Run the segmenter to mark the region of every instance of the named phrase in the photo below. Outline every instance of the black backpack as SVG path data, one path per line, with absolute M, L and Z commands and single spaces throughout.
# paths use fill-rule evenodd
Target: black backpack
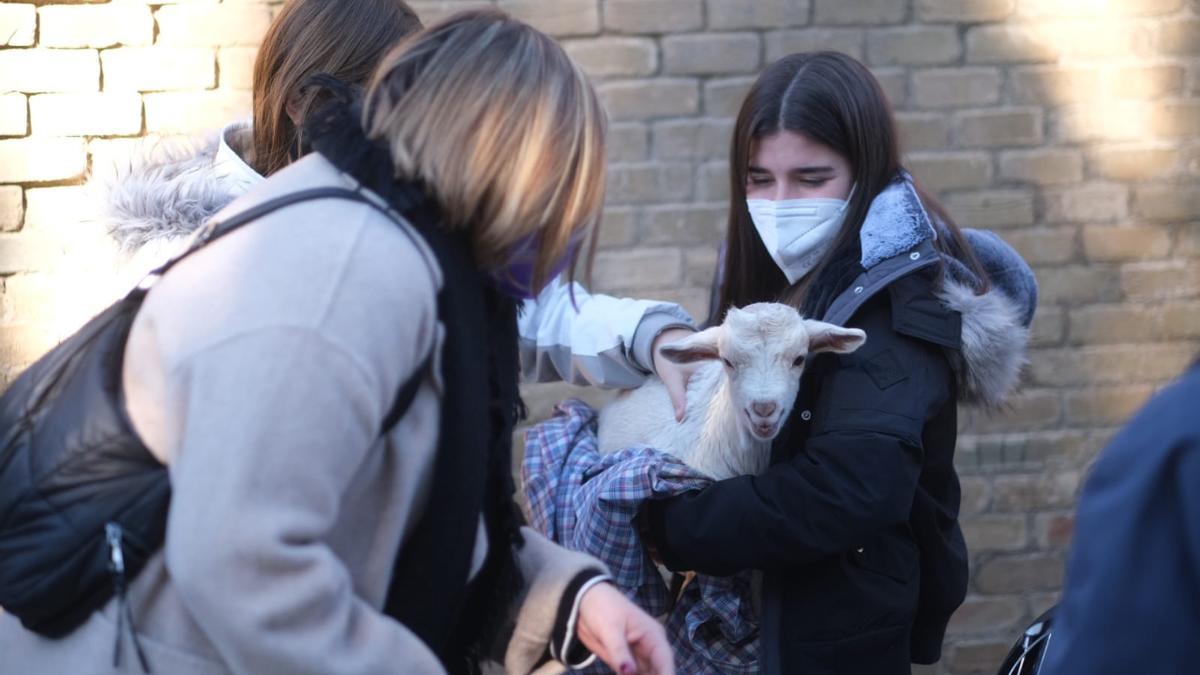
M 199 248 L 274 210 L 305 201 L 335 197 L 357 201 L 394 215 L 359 192 L 340 188 L 314 188 L 283 196 L 237 214 L 226 221 L 208 223 L 188 251 L 151 273 L 145 281 L 33 364 L 0 398 L 0 607 L 20 619 L 25 628 L 51 638 L 65 636 L 116 595 L 122 599 L 117 638 L 119 644 L 122 627 L 131 619 L 124 597 L 125 587 L 163 543 L 171 490 L 167 468 L 154 457 L 137 436 L 126 413 L 121 381 L 124 350 L 130 327 L 153 281 Z M 403 416 L 421 383 L 424 366 L 401 387 L 380 431 L 385 433 Z
M 997 675 L 1039 675 L 1046 655 L 1046 650 L 1052 637 L 1054 620 L 1057 608 L 1056 604 L 1036 618 L 1016 641 L 1004 660 Z

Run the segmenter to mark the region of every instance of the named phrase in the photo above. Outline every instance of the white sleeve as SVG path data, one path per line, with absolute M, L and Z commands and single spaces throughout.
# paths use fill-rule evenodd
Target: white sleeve
M 525 301 L 519 319 L 522 371 L 527 382 L 563 380 L 573 384 L 587 384 L 608 388 L 629 388 L 639 386 L 652 370 L 651 348 L 654 340 L 664 329 L 675 327 L 695 328 L 692 318 L 678 304 L 649 300 L 639 300 L 589 293 L 578 283 L 567 284 L 560 277 L 546 287 L 536 299 Z

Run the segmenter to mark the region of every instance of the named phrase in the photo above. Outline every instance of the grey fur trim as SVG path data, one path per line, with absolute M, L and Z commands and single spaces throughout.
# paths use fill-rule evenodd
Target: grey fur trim
M 962 318 L 961 350 L 954 353 L 955 369 L 958 376 L 960 401 L 992 407 L 1000 407 L 1019 384 L 1021 372 L 1027 361 L 1026 352 L 1030 332 L 1022 324 L 1021 313 L 1015 303 L 996 287 L 978 296 L 969 285 L 946 278 L 938 296 L 947 307 L 960 313 Z
M 870 269 L 883 261 L 910 250 L 922 242 L 934 237 L 934 230 L 909 175 L 903 171 L 899 178 L 881 191 L 872 201 L 860 230 L 861 263 L 864 268 Z
M 214 174 L 213 163 L 219 141 L 218 135 L 193 142 L 173 141 L 159 141 L 149 145 L 131 158 L 89 185 L 97 202 L 97 218 L 124 251 L 133 251 L 152 241 L 186 237 L 236 197 Z

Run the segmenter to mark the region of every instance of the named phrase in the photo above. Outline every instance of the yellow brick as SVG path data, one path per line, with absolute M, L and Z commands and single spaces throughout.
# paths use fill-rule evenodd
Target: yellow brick
M 41 135 L 133 135 L 139 133 L 142 127 L 141 98 L 138 93 L 124 93 L 105 92 L 80 94 L 47 94 L 30 97 L 30 108 L 33 133 Z
M 253 70 L 258 49 L 254 47 L 225 47 L 220 49 L 218 54 L 219 74 L 219 84 L 221 88 L 234 89 L 251 89 L 253 84 Z
M 50 238 L 24 232 L 0 234 L 0 274 L 10 274 L 51 268 L 61 257 L 61 251 Z
M 91 158 L 90 165 L 90 172 L 93 179 L 105 180 L 113 175 L 117 169 L 129 167 L 129 163 L 158 145 L 161 139 L 153 135 L 135 138 L 101 138 L 91 139 L 88 143 L 88 152 Z
M 983 107 L 996 104 L 1000 97 L 1003 76 L 999 69 L 973 67 L 971 68 L 951 68 L 920 70 L 913 74 L 914 99 L 920 106 L 929 108 L 942 107 Z
M 1014 70 L 1010 75 L 1009 86 L 1016 101 L 1022 103 L 1042 103 L 1054 105 L 1093 101 L 1103 96 L 1102 72 L 1099 68 L 1078 66 L 1036 66 Z
M 968 63 L 1006 63 L 1051 62 L 1057 60 L 1062 48 L 1055 35 L 1039 24 L 989 24 L 969 28 L 966 34 L 966 45 L 967 59 Z
M 1142 181 L 1173 173 L 1180 164 L 1182 154 L 1179 148 L 1168 146 L 1139 146 L 1129 146 L 1103 147 L 1092 149 L 1089 159 L 1093 171 L 1102 177 L 1122 181 Z
M 21 4 L 7 3 L 0 5 L 0 39 L 4 39 L 3 46 L 32 46 L 34 42 L 36 22 L 36 12 L 33 4 Z
M 0 94 L 0 136 L 22 136 L 28 133 L 26 96 L 22 94 Z
M 1106 100 L 1101 103 L 1085 103 L 1067 106 L 1060 109 L 1057 116 L 1058 134 L 1063 141 L 1073 143 L 1098 140 L 1117 141 L 1143 141 L 1155 135 L 1155 115 L 1163 109 L 1160 105 L 1152 105 L 1146 102 L 1127 100 Z
M 478 9 L 490 9 L 495 7 L 494 3 L 487 0 L 415 0 L 408 3 L 420 18 L 424 25 L 429 26 L 457 13 L 464 11 Z
M 700 0 L 604 0 L 604 25 L 610 32 L 625 33 L 680 33 L 699 29 L 703 24 L 703 7 Z
M 181 5 L 161 8 L 155 15 L 159 29 L 158 44 L 169 45 L 204 46 L 258 45 L 271 21 L 270 9 L 265 5 L 245 3 L 247 4 Z
M 24 211 L 22 189 L 17 186 L 0 186 L 0 231 L 9 232 L 21 229 L 23 222 Z
M 79 228 L 79 224 L 88 219 L 88 212 L 91 202 L 86 188 L 82 186 L 62 186 L 30 189 L 26 191 L 26 229 L 54 239 L 68 240 L 72 233 Z
M 95 91 L 99 89 L 100 70 L 96 52 L 92 50 L 60 50 L 40 49 L 13 49 L 0 51 L 0 91 L 34 93 L 81 91 Z
M 110 280 L 118 276 L 111 262 L 115 257 L 102 240 L 91 242 L 99 250 L 61 249 L 61 243 L 52 238 L 44 238 L 42 255 L 21 252 L 24 259 L 34 262 L 40 257 L 40 265 L 19 265 L 34 273 L 14 275 L 8 278 L 0 321 L 9 324 L 37 325 L 48 330 L 60 339 L 71 334 L 120 295 L 119 286 Z M 35 250 L 32 246 L 25 251 Z
M 731 74 L 741 72 L 753 72 L 759 68 L 761 47 L 759 36 L 754 33 L 724 33 L 713 35 L 673 35 L 662 38 L 663 70 L 669 74 Z
M 907 13 L 909 3 L 892 0 L 855 0 L 851 2 L 844 0 L 814 0 L 813 21 L 818 25 L 878 25 L 902 23 Z
M 12 382 L 24 369 L 58 342 L 58 337 L 43 327 L 26 325 L 0 326 L 0 363 L 6 367 L 0 375 L 0 380 L 7 384 Z
M 27 303 L 22 307 L 19 292 L 15 309 L 25 316 L 17 318 L 49 326 L 57 335 L 68 335 L 122 294 L 126 276 L 119 273 L 118 265 L 121 259 L 115 240 L 108 234 L 104 223 L 93 217 L 95 207 L 83 187 L 53 187 L 26 191 L 28 210 L 25 229 L 29 235 L 46 242 L 57 254 L 48 264 L 34 268 L 37 272 L 44 273 L 49 285 L 31 283 L 40 275 L 27 275 L 28 286 L 17 285 L 21 291 L 28 292 L 38 301 L 39 290 L 50 293 L 44 302 L 31 307 Z M 54 311 L 48 316 L 39 314 L 39 306 L 51 306 Z M 15 287 L 9 285 L 8 290 L 10 296 Z
M 40 45 L 46 47 L 108 47 L 120 44 L 133 46 L 150 44 L 153 39 L 154 23 L 149 7 L 125 4 L 105 4 L 101 5 L 53 5 L 40 8 Z
M 918 0 L 916 10 L 921 21 L 936 22 L 969 22 L 1002 21 L 1010 15 L 1014 8 L 1014 0 Z
M 600 98 L 613 120 L 644 119 L 695 114 L 699 107 L 699 88 L 696 80 L 677 78 L 651 80 L 623 80 L 603 83 L 597 88 Z
M 197 4 L 216 4 L 222 0 L 110 0 L 115 3 L 138 5 L 158 5 Z M 241 1 L 239 2 L 254 1 L 258 0 L 228 0 L 232 2 Z
M 1148 25 L 1123 19 L 1117 21 L 1110 18 L 1097 21 L 1069 21 L 1045 22 L 1041 24 L 1044 34 L 1052 37 L 1058 48 L 1070 59 L 1096 59 L 1109 61 L 1136 56 L 1155 56 L 1154 30 Z
M 0 140 L 0 183 L 40 182 L 75 178 L 83 174 L 86 167 L 86 153 L 82 139 L 45 138 L 25 138 L 9 140 Z
M 1083 228 L 1082 235 L 1084 254 L 1090 261 L 1116 261 L 1152 259 L 1165 257 L 1169 254 L 1171 247 L 1170 231 L 1164 227 L 1143 226 L 1115 227 L 1107 226 L 1089 226 Z
M 645 76 L 653 74 L 657 67 L 657 45 L 652 39 L 637 37 L 606 37 L 567 41 L 563 43 L 568 55 L 592 77 L 627 76 Z
M 1183 67 L 1168 65 L 1166 66 L 1147 66 L 1118 68 L 1108 73 L 1108 82 L 1109 92 L 1113 95 L 1124 98 L 1152 99 L 1167 96 L 1176 96 L 1180 94 L 1185 80 L 1185 73 Z
M 548 3 L 543 0 L 500 0 L 498 8 L 550 35 L 557 36 L 590 35 L 597 33 L 600 27 L 600 17 L 599 2 L 595 0 L 558 0 Z
M 131 47 L 101 51 L 104 72 L 105 90 L 128 90 L 151 91 L 212 88 L 215 84 L 215 61 L 213 49 L 207 48 L 156 47 Z
M 249 91 L 223 91 L 150 94 L 145 96 L 146 126 L 148 131 L 159 133 L 180 133 L 206 131 L 219 128 L 231 121 L 247 116 L 251 109 L 251 96 Z
M 49 325 L 54 319 L 58 297 L 57 288 L 51 275 L 34 273 L 32 274 L 14 274 L 6 279 L 3 301 L 0 305 L 0 321 L 7 325 L 24 324 Z M 29 257 L 25 250 L 20 250 L 14 256 L 22 259 L 9 266 L 27 266 L 20 263 Z

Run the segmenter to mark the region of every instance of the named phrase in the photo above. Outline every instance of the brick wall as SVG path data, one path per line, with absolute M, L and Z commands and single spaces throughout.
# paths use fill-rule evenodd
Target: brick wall
M 1177 0 L 498 0 L 498 5 L 555 35 L 593 76 L 612 118 L 610 191 L 595 279 L 599 291 L 676 300 L 701 317 L 726 210 L 726 156 L 732 116 L 755 73 L 778 56 L 805 49 L 836 48 L 866 61 L 877 74 L 896 108 L 910 169 L 942 198 L 962 225 L 993 228 L 1019 249 L 1036 268 L 1043 291 L 1025 390 L 1003 414 L 964 410 L 958 462 L 964 485 L 963 513 L 973 572 L 971 594 L 953 624 L 944 663 L 926 672 L 992 672 L 1020 625 L 1054 600 L 1072 527 L 1071 508 L 1086 466 L 1114 429 L 1159 386 L 1184 368 L 1200 348 L 1200 1 Z M 124 1 L 77 4 L 0 2 L 0 262 L 0 370 L 5 381 L 106 298 L 95 282 L 105 272 L 92 253 L 105 245 L 101 234 L 81 223 L 83 175 L 120 157 L 140 135 L 208 130 L 247 110 L 254 49 L 278 2 Z M 413 3 L 427 22 L 459 9 L 493 3 L 455 0 Z M 537 415 L 575 389 L 553 386 L 526 390 Z

